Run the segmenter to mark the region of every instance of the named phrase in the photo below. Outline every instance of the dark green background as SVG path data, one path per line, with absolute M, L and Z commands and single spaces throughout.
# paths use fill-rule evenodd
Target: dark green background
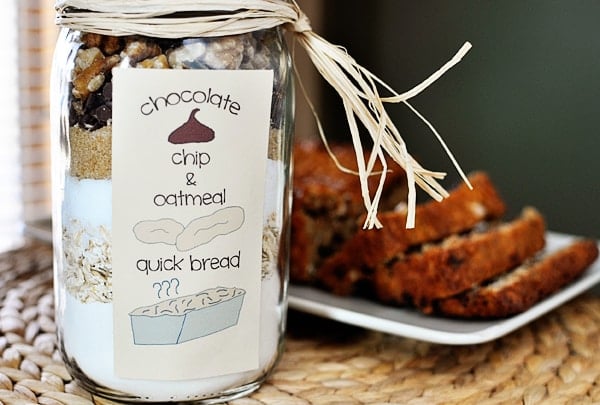
M 452 149 L 465 171 L 484 170 L 490 174 L 508 203 L 510 217 L 515 216 L 525 204 L 535 206 L 545 215 L 549 229 L 600 238 L 600 188 L 597 183 L 600 164 L 598 160 L 600 115 L 600 1 L 468 1 L 326 0 L 325 5 L 325 28 L 322 34 L 331 42 L 345 46 L 355 59 L 400 92 L 412 88 L 449 60 L 465 41 L 472 42 L 473 48 L 462 61 L 423 93 L 412 100 L 412 104 L 431 121 Z M 403 106 L 399 105 L 388 109 L 413 154 L 428 168 L 447 171 L 450 175 L 443 184 L 449 188 L 460 179 L 427 128 Z M 337 96 L 327 88 L 322 116 L 327 133 L 343 136 L 349 132 Z

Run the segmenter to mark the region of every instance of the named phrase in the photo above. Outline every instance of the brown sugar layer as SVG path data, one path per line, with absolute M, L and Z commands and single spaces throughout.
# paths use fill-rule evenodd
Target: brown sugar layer
M 76 126 L 70 128 L 69 133 L 70 155 L 70 175 L 78 178 L 95 179 L 107 179 L 111 178 L 112 153 L 112 126 L 106 126 L 93 131 L 89 131 Z
M 492 318 L 507 317 L 524 311 L 577 278 L 598 258 L 598 246 L 596 241 L 582 239 L 574 242 L 565 247 L 550 254 L 538 256 L 535 260 L 531 260 L 484 285 L 479 286 L 462 294 L 438 301 L 434 306 L 434 312 L 448 316 L 470 318 Z
M 324 260 L 315 275 L 318 282 L 328 290 L 339 295 L 352 294 L 359 285 L 363 288 L 369 284 L 374 268 L 384 263 L 397 255 L 424 243 L 432 243 L 453 234 L 459 234 L 470 230 L 480 222 L 499 219 L 506 211 L 505 204 L 489 177 L 484 172 L 473 172 L 468 177 L 473 189 L 462 183 L 450 192 L 449 196 L 440 202 L 434 200 L 418 205 L 416 209 L 416 228 L 406 229 L 407 210 L 382 212 L 379 216 L 384 228 L 375 230 L 358 230 L 335 254 Z
M 432 301 L 456 295 L 517 266 L 543 248 L 545 244 L 545 222 L 540 213 L 532 207 L 526 207 L 520 217 L 482 232 L 475 231 L 466 235 L 452 236 L 437 244 L 424 246 L 421 251 L 399 256 L 386 264 L 378 267 L 374 275 L 375 290 L 378 297 L 384 301 L 400 304 L 412 303 L 428 313 L 428 306 Z

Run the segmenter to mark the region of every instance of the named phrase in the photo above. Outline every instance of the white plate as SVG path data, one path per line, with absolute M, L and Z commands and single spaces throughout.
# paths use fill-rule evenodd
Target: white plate
M 436 343 L 458 345 L 483 343 L 503 336 L 552 310 L 593 286 L 600 281 L 600 261 L 596 261 L 581 277 L 558 292 L 546 298 L 525 312 L 508 318 L 497 320 L 460 320 L 424 315 L 414 310 L 387 306 L 360 298 L 336 296 L 312 287 L 293 285 L 289 285 L 289 307 L 298 310 L 345 323 L 406 337 Z M 567 244 L 575 238 L 574 236 L 548 232 L 546 250 L 553 251 Z

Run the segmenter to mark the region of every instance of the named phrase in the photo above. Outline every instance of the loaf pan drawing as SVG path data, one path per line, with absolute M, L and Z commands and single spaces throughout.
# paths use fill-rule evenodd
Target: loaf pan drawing
M 152 305 L 137 308 L 129 313 L 133 335 L 134 345 L 174 345 L 207 336 L 237 325 L 245 294 L 245 290 L 234 287 L 215 287 L 190 295 L 165 300 Z

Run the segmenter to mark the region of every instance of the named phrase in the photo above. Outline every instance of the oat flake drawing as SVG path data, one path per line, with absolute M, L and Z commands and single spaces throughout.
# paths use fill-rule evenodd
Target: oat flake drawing
M 216 211 L 211 214 L 193 219 L 185 227 L 174 219 L 166 218 L 155 220 L 144 220 L 139 222 L 133 227 L 133 231 L 137 239 L 144 244 L 151 244 L 160 243 L 176 246 L 177 250 L 182 251 L 188 251 L 197 247 L 208 243 L 217 237 L 230 234 L 240 229 L 244 222 L 245 218 L 244 208 L 237 206 L 231 206 Z

